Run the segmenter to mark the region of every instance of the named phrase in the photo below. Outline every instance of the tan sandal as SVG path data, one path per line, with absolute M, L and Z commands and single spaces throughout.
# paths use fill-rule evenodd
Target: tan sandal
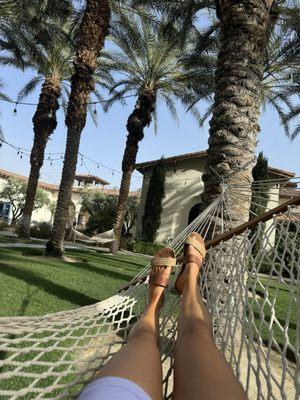
M 154 285 L 159 286 L 166 288 L 168 285 L 171 273 L 173 268 L 176 264 L 176 257 L 175 253 L 173 249 L 168 247 L 165 247 L 157 252 L 152 259 L 151 264 L 152 267 L 149 278 L 149 283 Z M 164 267 L 165 269 L 159 274 L 155 274 L 151 273 L 155 267 Z M 167 268 L 171 268 L 171 272 L 167 271 Z
M 178 294 L 182 294 L 182 290 L 184 279 L 183 273 L 184 273 L 187 263 L 192 262 L 196 263 L 200 268 L 206 255 L 206 251 L 205 244 L 204 240 L 201 235 L 196 232 L 192 232 L 185 240 L 184 251 L 184 256 L 181 270 L 176 280 L 175 284 L 175 288 Z M 192 245 L 199 253 L 201 256 L 200 258 L 196 255 L 191 255 L 187 256 L 185 253 L 186 251 L 187 245 Z

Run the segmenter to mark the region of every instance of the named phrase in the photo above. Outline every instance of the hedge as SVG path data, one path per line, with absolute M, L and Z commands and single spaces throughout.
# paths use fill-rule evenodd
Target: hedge
M 133 251 L 136 253 L 146 254 L 151 256 L 161 249 L 164 248 L 164 245 L 155 243 L 144 242 L 142 241 L 137 241 L 139 242 L 135 242 L 133 246 Z

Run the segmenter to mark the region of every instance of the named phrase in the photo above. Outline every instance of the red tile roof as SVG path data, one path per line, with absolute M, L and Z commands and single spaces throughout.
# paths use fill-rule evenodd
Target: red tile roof
M 288 188 L 283 187 L 280 191 L 280 197 L 287 198 L 291 198 L 295 197 L 300 196 L 300 189 L 297 189 L 289 187 Z
M 103 185 L 109 185 L 109 182 L 106 181 L 99 177 L 95 175 L 87 174 L 76 174 L 75 177 L 76 180 L 84 180 L 88 182 L 92 182 L 94 181 Z
M 199 152 L 187 153 L 180 155 L 164 158 L 165 163 L 170 163 L 180 161 L 186 159 L 199 158 L 203 158 L 207 157 L 207 151 L 201 151 Z M 161 160 L 159 159 L 155 160 L 154 160 L 142 163 L 139 163 L 135 165 L 135 169 L 142 173 L 144 169 L 145 168 L 154 166 L 158 162 Z
M 5 170 L 1 169 L 0 170 L 0 177 L 7 178 L 15 178 L 22 181 L 26 182 L 28 181 L 28 177 Z M 39 187 L 46 190 L 52 191 L 54 192 L 59 190 L 59 186 L 58 185 L 50 184 L 40 181 L 38 183 L 38 187 Z M 104 194 L 114 196 L 118 196 L 119 194 L 119 190 L 112 189 L 108 189 L 96 188 L 97 187 L 93 188 L 92 187 L 93 191 L 98 191 Z M 79 193 L 85 189 L 87 189 L 83 187 L 73 187 L 72 191 L 75 193 Z M 139 197 L 140 196 L 140 192 L 130 192 L 130 195 L 135 197 Z
M 206 158 L 207 156 L 207 151 L 198 151 L 200 152 L 187 153 L 175 156 L 164 158 L 165 163 L 176 163 L 177 161 L 181 161 L 187 159 L 202 158 Z M 295 173 L 288 171 L 271 167 L 269 166 L 268 168 L 271 173 L 279 176 L 285 178 L 291 178 L 295 176 Z M 141 173 L 143 173 L 145 169 L 153 166 L 157 164 L 160 160 L 160 159 L 150 161 L 136 164 L 135 169 L 139 171 Z

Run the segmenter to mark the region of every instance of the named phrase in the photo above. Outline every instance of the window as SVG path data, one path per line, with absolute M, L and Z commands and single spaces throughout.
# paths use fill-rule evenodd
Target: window
M 6 220 L 8 220 L 10 211 L 10 207 L 11 207 L 10 203 L 6 202 L 0 202 L 0 218 L 2 218 Z

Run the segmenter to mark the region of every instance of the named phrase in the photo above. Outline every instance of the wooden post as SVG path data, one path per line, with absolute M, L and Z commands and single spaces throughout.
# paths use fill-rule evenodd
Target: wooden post
M 292 205 L 300 205 L 300 195 L 283 203 L 279 206 L 269 211 L 261 216 L 256 217 L 243 224 L 238 226 L 227 232 L 213 239 L 206 242 L 206 249 L 212 248 L 216 246 L 220 243 L 226 241 L 230 239 L 234 236 L 239 235 L 245 231 L 245 230 L 250 229 L 254 227 L 261 222 L 265 222 L 271 219 L 275 214 L 279 214 L 287 211 L 288 207 Z

